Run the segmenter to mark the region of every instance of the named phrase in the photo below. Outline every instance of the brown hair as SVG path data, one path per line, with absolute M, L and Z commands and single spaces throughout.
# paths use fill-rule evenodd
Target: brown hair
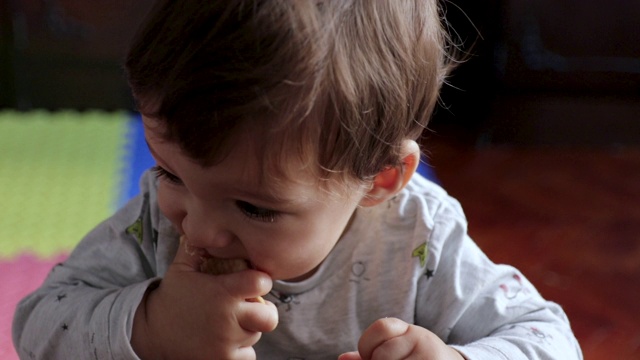
M 256 140 L 267 168 L 282 168 L 282 156 L 313 162 L 326 179 L 337 175 L 366 181 L 386 167 L 398 165 L 401 160 L 398 151 L 402 140 L 418 138 L 426 126 L 436 103 L 441 85 L 453 65 L 447 50 L 448 38 L 443 26 L 437 0 L 342 0 L 330 1 L 308 0 L 237 0 L 221 1 L 199 0 L 163 0 L 157 4 L 134 41 L 127 58 L 126 67 L 129 82 L 141 112 L 166 124 L 164 136 L 167 140 L 177 142 L 188 155 L 206 166 L 219 161 L 230 148 L 230 139 L 240 131 L 257 131 L 261 136 Z

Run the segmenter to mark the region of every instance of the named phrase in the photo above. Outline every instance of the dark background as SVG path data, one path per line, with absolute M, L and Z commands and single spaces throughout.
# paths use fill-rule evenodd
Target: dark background
M 628 0 L 486 0 L 452 0 L 445 4 L 446 15 L 467 58 L 454 74 L 442 95 L 442 105 L 437 111 L 431 126 L 436 132 L 479 145 L 495 143 L 572 145 L 592 146 L 638 144 L 640 138 L 640 2 Z M 33 109 L 133 109 L 132 101 L 122 73 L 121 63 L 131 36 L 153 2 L 148 0 L 0 0 L 0 108 Z
M 640 143 L 640 14 L 640 2 L 624 0 L 571 0 L 489 1 L 457 0 L 448 4 L 448 18 L 464 43 L 471 57 L 452 78 L 452 86 L 444 90 L 443 99 L 452 111 L 439 111 L 433 125 L 456 128 L 454 134 L 467 134 L 481 143 L 500 143 L 596 146 L 634 144 Z

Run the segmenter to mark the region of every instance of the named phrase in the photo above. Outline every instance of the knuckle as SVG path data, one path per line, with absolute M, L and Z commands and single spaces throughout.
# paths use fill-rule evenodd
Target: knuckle
M 382 318 L 384 319 L 379 319 L 373 323 L 372 328 L 374 331 L 392 336 L 397 336 L 402 334 L 407 331 L 408 324 L 401 320 L 396 318 Z

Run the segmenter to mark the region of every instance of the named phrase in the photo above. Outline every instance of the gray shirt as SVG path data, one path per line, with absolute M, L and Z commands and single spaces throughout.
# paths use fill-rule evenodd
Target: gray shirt
M 404 190 L 392 199 L 375 207 L 358 209 L 352 224 L 314 275 L 302 282 L 292 283 L 275 281 L 273 291 L 265 297 L 277 305 L 280 318 L 276 331 L 264 334 L 255 349 L 260 359 L 334 359 L 343 352 L 356 350 L 360 334 L 378 318 L 393 317 L 425 327 L 456 348 L 470 360 L 501 359 L 582 359 L 582 354 L 564 313 L 558 305 L 544 300 L 524 276 L 511 266 L 493 264 L 467 235 L 467 224 L 459 204 L 437 185 L 416 174 Z M 134 312 L 150 284 L 159 281 L 174 257 L 178 242 L 178 235 L 156 205 L 156 181 L 152 173 L 146 173 L 141 180 L 142 193 L 85 237 L 66 261 L 53 269 L 43 285 L 19 304 L 14 319 L 13 336 L 16 349 L 23 359 L 138 359 L 129 343 Z

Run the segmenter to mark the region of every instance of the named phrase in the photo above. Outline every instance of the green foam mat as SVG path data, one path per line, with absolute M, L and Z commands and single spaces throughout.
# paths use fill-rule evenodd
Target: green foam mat
M 3 111 L 0 115 L 0 258 L 8 258 L 24 251 L 46 257 L 71 250 L 85 234 L 113 212 L 118 196 L 121 168 L 125 146 L 128 115 L 124 112 L 111 112 L 89 111 L 85 112 L 67 111 L 50 112 L 42 111 L 21 112 Z

